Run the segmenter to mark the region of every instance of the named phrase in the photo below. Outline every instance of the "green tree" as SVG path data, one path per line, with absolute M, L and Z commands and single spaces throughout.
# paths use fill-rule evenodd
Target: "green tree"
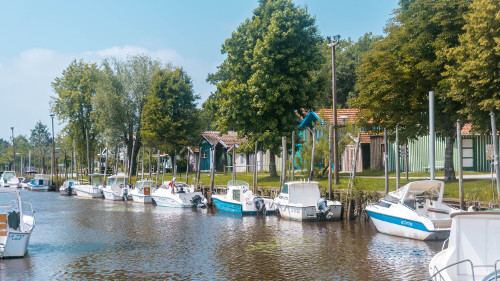
M 29 141 L 31 145 L 34 149 L 36 153 L 34 153 L 34 157 L 37 153 L 39 157 L 44 157 L 46 153 L 47 152 L 51 142 L 51 136 L 48 129 L 46 125 L 45 125 L 40 121 L 38 121 L 35 126 L 34 129 L 32 129 L 30 134 Z
M 87 163 L 86 152 L 87 152 L 86 137 L 86 133 L 88 133 L 89 149 L 90 158 L 93 158 L 94 153 L 99 134 L 96 125 L 99 118 L 97 113 L 93 104 L 93 98 L 95 97 L 99 71 L 96 64 L 88 64 L 81 60 L 79 61 L 74 60 L 63 72 L 61 77 L 57 77 L 52 84 L 52 88 L 56 95 L 51 97 L 51 112 L 55 113 L 61 123 L 65 125 L 63 129 L 64 133 L 74 140 L 78 153 L 83 156 L 84 163 Z
M 396 10 L 395 16 L 386 28 L 387 37 L 380 41 L 373 44 L 373 48 L 363 57 L 363 61 L 357 72 L 357 88 L 359 96 L 351 101 L 351 106 L 364 109 L 361 113 L 362 118 L 361 127 L 368 128 L 387 128 L 389 132 L 394 132 L 396 124 L 400 126 L 402 139 L 408 139 L 427 134 L 428 130 L 428 92 L 433 90 L 436 94 L 436 132 L 440 135 L 446 137 L 445 168 L 445 180 L 455 179 L 453 164 L 453 146 L 456 135 L 455 125 L 456 121 L 460 116 L 457 112 L 461 105 L 446 96 L 447 88 L 442 85 L 443 78 L 442 74 L 449 61 L 440 50 L 458 45 L 458 36 L 463 33 L 462 28 L 464 24 L 463 14 L 468 10 L 469 0 L 438 0 L 434 1 L 420 0 L 405 0 L 400 2 L 400 8 Z
M 161 65 L 160 61 L 151 59 L 149 56 L 143 55 L 129 57 L 125 60 L 120 60 L 116 58 L 111 58 L 103 61 L 102 67 L 103 69 L 99 78 L 95 103 L 98 112 L 101 117 L 98 124 L 101 129 L 104 133 L 108 142 L 114 144 L 123 142 L 126 146 L 129 161 L 131 161 L 133 147 L 134 162 L 133 160 L 132 174 L 135 174 L 137 163 L 137 158 L 138 152 L 142 145 L 141 126 L 141 114 L 147 97 L 150 93 L 153 74 L 159 69 Z M 135 146 L 134 143 L 134 134 L 135 136 Z
M 10 163 L 12 160 L 12 151 L 11 149 L 9 154 L 9 149 L 11 146 L 10 142 L 1 138 L 0 139 L 0 170 L 5 170 L 6 168 L 5 166 L 10 164 Z
M 259 6 L 254 10 L 252 18 L 246 19 L 223 44 L 221 53 L 228 55 L 215 74 L 209 75 L 208 80 L 217 86 L 214 101 L 217 109 L 216 124 L 219 129 L 224 132 L 231 128 L 238 132 L 239 137 L 248 136 L 247 144 L 252 145 L 256 140 L 265 149 L 270 149 L 270 171 L 272 176 L 277 175 L 274 155 L 281 150 L 281 136 L 289 136 L 297 128 L 298 118 L 297 114 L 303 114 L 303 109 L 311 109 L 317 96 L 317 89 L 313 75 L 321 66 L 321 57 L 320 48 L 322 40 L 318 33 L 314 18 L 309 15 L 305 8 L 298 7 L 286 0 L 259 0 Z
M 151 93 L 147 98 L 142 113 L 142 126 L 141 133 L 145 141 L 152 146 L 161 147 L 172 154 L 175 162 L 176 152 L 180 151 L 183 147 L 190 145 L 198 145 L 200 136 L 200 123 L 198 119 L 199 113 L 194 102 L 200 97 L 193 93 L 193 89 L 191 79 L 182 68 L 164 68 L 155 73 L 152 80 Z
M 445 74 L 447 78 L 446 82 L 452 91 L 448 92 L 449 97 L 461 103 L 463 107 L 462 111 L 473 124 L 475 130 L 485 133 L 491 132 L 489 112 L 496 112 L 497 124 L 500 120 L 500 78 L 500 2 L 495 0 L 476 0 L 472 2 L 470 11 L 465 17 L 465 33 L 459 37 L 460 45 L 446 50 L 448 61 L 456 63 L 447 65 Z

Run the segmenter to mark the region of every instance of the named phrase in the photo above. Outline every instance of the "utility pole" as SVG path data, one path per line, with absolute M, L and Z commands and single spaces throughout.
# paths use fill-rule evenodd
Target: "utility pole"
M 492 134 L 492 138 L 494 153 L 494 160 L 493 162 L 495 167 L 496 175 L 497 193 L 498 197 L 498 201 L 500 204 L 500 177 L 499 156 L 499 152 L 497 134 L 496 124 L 495 119 L 495 115 L 493 111 L 491 111 L 490 114 L 491 118 Z
M 461 210 L 465 210 L 464 198 L 463 179 L 463 154 L 462 147 L 461 128 L 461 124 L 459 119 L 458 118 L 456 127 L 457 131 L 457 140 L 458 156 L 459 166 L 458 164 L 459 174 L 459 194 L 460 208 Z
M 336 69 L 335 60 L 335 48 L 338 44 L 339 38 L 340 40 L 340 35 L 335 35 L 332 42 L 327 45 L 332 48 L 332 85 L 333 115 L 333 131 L 334 153 L 334 184 L 339 184 L 339 160 L 338 149 L 337 116 L 337 103 L 335 73 Z

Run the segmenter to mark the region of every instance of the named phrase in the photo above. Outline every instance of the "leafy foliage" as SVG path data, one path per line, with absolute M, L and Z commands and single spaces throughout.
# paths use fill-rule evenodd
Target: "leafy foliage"
M 46 155 L 44 154 L 47 152 L 51 142 L 51 136 L 49 131 L 46 125 L 45 125 L 40 121 L 38 121 L 35 126 L 31 131 L 31 135 L 30 136 L 29 141 L 31 145 L 39 155 L 40 156 Z

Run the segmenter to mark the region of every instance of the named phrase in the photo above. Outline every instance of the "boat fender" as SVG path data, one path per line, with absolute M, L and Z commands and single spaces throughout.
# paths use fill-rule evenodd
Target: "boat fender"
M 254 198 L 253 201 L 254 202 L 256 211 L 259 212 L 265 213 L 266 209 L 264 200 L 263 199 L 263 198 L 257 196 L 257 197 Z

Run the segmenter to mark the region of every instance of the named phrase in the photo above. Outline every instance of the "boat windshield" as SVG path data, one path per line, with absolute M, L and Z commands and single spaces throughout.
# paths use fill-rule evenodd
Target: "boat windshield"
M 111 177 L 109 178 L 108 179 L 108 185 L 119 184 L 125 184 L 125 186 L 128 182 L 128 179 L 125 177 Z
M 4 180 L 8 181 L 13 178 L 15 177 L 15 173 L 10 171 L 5 171 L 7 172 L 4 172 L 3 176 Z
M 436 201 L 439 199 L 441 192 L 441 186 L 442 186 L 441 182 L 437 181 L 424 181 L 422 182 L 415 182 L 411 184 L 406 195 L 406 198 L 408 198 L 416 196 L 421 196 L 427 198 L 431 200 Z
M 93 175 L 91 179 L 92 181 L 92 185 L 102 185 L 104 182 L 104 177 L 101 175 Z
M 249 188 L 249 184 L 247 182 L 239 180 L 231 180 L 230 182 L 229 180 L 227 185 L 228 187 L 233 186 L 238 186 Z
M 154 183 L 154 181 L 150 180 L 144 180 L 136 182 L 135 188 L 136 188 L 153 187 Z
M 282 187 L 281 193 L 288 194 L 288 184 L 284 184 L 283 189 Z

